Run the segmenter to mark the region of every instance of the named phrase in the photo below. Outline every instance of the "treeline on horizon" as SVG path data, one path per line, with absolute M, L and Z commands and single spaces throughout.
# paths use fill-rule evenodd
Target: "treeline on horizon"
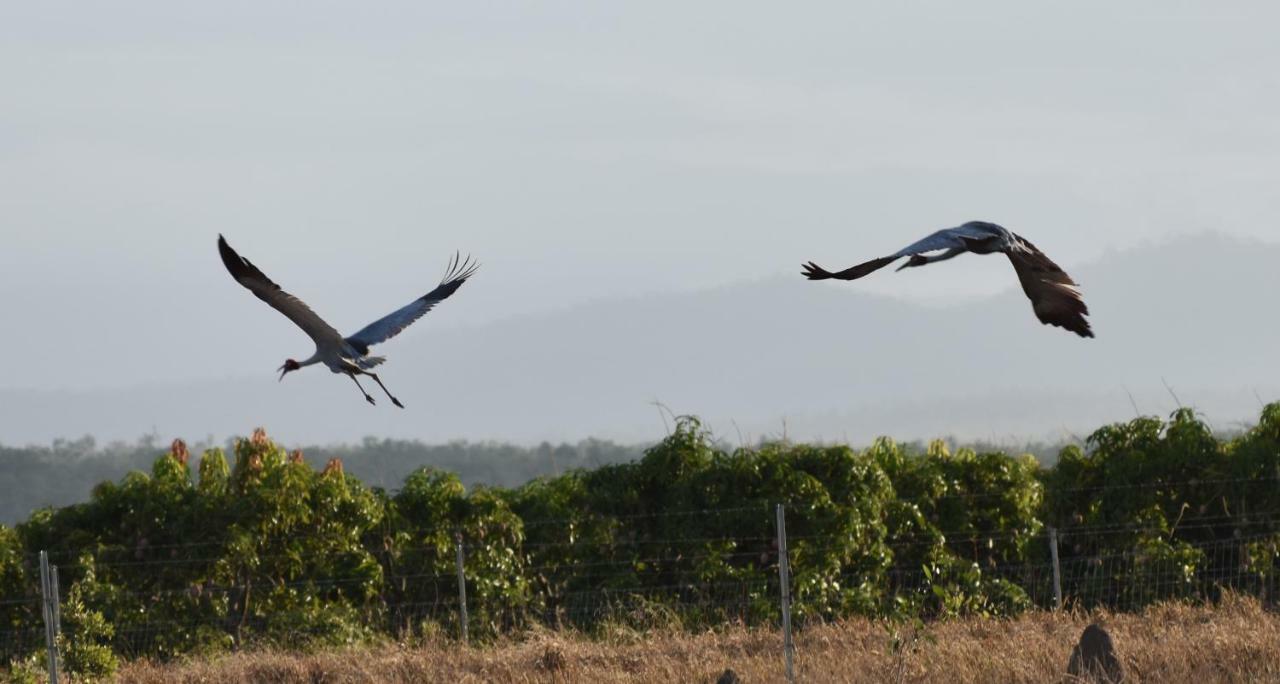
M 586 439 L 573 443 L 522 445 L 492 441 L 475 442 L 458 440 L 436 445 L 414 440 L 367 437 L 359 443 L 301 447 L 306 462 L 319 468 L 331 458 L 342 458 L 346 471 L 367 485 L 395 492 L 412 472 L 424 466 L 454 473 L 467 488 L 482 485 L 515 488 L 538 477 L 558 474 L 577 469 L 631 462 L 641 458 L 650 444 L 621 444 L 609 440 Z M 149 469 L 163 447 L 157 435 L 147 435 L 132 443 L 115 442 L 100 446 L 92 436 L 55 440 L 48 446 L 0 447 L 0 515 L 0 524 L 17 524 L 38 508 L 67 506 L 87 500 L 94 487 L 102 481 L 114 480 L 131 471 Z M 1065 444 L 1033 442 L 1020 445 L 1020 451 L 1033 454 L 1043 463 L 1051 463 Z M 1006 450 L 1009 446 L 978 441 L 961 444 L 977 451 Z M 911 451 L 925 451 L 927 444 L 918 440 L 905 445 Z M 223 446 L 230 449 L 235 440 L 229 440 Z
M 319 470 L 257 431 L 225 453 L 216 447 L 194 459 L 179 442 L 144 472 L 100 484 L 86 503 L 38 510 L 17 527 L 0 526 L 0 633 L 0 662 L 29 662 L 42 645 L 36 553 L 46 549 L 60 573 L 67 664 L 87 674 L 108 671 L 117 656 L 173 657 L 262 643 L 290 647 L 458 634 L 456 543 L 464 544 L 471 638 L 484 639 L 538 625 L 597 630 L 612 626 L 705 628 L 732 622 L 756 624 L 778 620 L 778 562 L 773 505 L 784 504 L 787 515 L 794 612 L 797 623 L 855 615 L 939 617 L 1008 614 L 1051 605 L 1048 526 L 1063 540 L 1063 594 L 1079 607 L 1132 608 L 1167 599 L 1211 600 L 1224 590 L 1274 597 L 1280 548 L 1280 402 L 1265 407 L 1256 426 L 1230 438 L 1218 436 L 1188 408 L 1165 419 L 1145 417 L 1100 428 L 1081 446 L 1067 446 L 1050 468 L 1030 456 L 949 448 L 939 441 L 918 453 L 884 438 L 865 449 L 782 441 L 730 449 L 716 442 L 694 417 L 680 417 L 673 432 L 634 462 L 571 470 L 513 487 L 465 487 L 456 474 L 432 468 L 416 469 L 393 493 L 359 482 L 336 457 Z
M 455 473 L 465 486 L 486 485 L 514 488 L 540 476 L 636 460 L 642 456 L 647 445 L 624 445 L 606 440 L 588 439 L 573 443 L 526 446 L 496 442 L 453 441 L 441 444 L 429 444 L 416 440 L 381 439 L 367 436 L 361 443 L 302 447 L 305 460 L 317 468 L 333 457 L 343 458 L 347 471 L 371 487 L 395 490 L 412 471 L 426 465 Z M 48 506 L 59 507 L 85 501 L 98 483 L 115 479 L 134 470 L 149 470 L 156 457 L 164 448 L 156 436 L 146 436 L 133 443 L 117 442 L 101 446 L 90 436 L 56 440 L 50 446 L 0 447 L 0 513 L 0 524 L 14 524 L 27 518 L 35 509 Z

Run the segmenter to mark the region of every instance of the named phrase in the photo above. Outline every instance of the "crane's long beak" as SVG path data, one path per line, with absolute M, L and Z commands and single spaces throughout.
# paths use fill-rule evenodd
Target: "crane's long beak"
M 278 382 L 282 381 L 284 376 L 289 372 L 289 370 L 286 365 L 282 365 L 278 370 L 280 371 L 280 375 L 278 381 Z

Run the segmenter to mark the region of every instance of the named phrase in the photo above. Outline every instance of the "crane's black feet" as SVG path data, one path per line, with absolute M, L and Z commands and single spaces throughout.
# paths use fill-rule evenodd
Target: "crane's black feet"
M 375 381 L 393 403 L 396 406 L 402 409 L 404 408 L 403 404 L 398 399 L 391 395 L 376 373 L 367 372 L 364 374 L 374 379 Z
M 373 397 L 367 394 L 366 393 L 365 397 L 368 403 L 372 405 L 376 405 L 376 403 Z

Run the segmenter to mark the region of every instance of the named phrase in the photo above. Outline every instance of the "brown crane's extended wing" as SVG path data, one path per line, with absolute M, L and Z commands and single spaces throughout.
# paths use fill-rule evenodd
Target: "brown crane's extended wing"
M 236 253 L 220 234 L 218 246 L 221 259 L 233 278 L 259 298 L 286 316 L 311 337 L 317 344 L 341 342 L 342 338 L 341 334 L 311 310 L 304 302 L 283 290 L 250 262 Z
M 868 261 L 838 272 L 829 272 L 813 262 L 804 263 L 802 274 L 810 280 L 836 279 L 843 280 L 856 280 L 888 265 L 899 258 L 899 256 L 888 256 Z
M 1035 314 L 1042 323 L 1062 327 L 1083 337 L 1095 337 L 1085 317 L 1089 312 L 1076 283 L 1058 266 L 1030 242 L 1014 234 L 1015 239 L 1024 249 L 1012 249 L 1007 254 L 1017 274 L 1024 292 L 1031 301 Z
M 871 260 L 837 272 L 829 272 L 813 262 L 804 263 L 802 274 L 810 280 L 837 279 L 842 280 L 853 280 L 861 278 L 886 266 L 899 258 L 918 255 L 939 250 L 969 250 L 969 240 L 992 238 L 988 229 L 967 224 L 962 226 L 937 231 L 891 255 Z

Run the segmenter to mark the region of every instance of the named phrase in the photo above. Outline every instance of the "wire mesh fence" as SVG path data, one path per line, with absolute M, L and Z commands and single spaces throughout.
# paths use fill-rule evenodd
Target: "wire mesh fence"
M 203 649 L 233 649 L 249 644 L 293 645 L 441 635 L 482 639 L 536 625 L 584 630 L 669 627 L 700 629 L 732 624 L 779 625 L 781 621 L 778 538 L 760 533 L 768 524 L 709 536 L 706 525 L 692 526 L 682 535 L 679 521 L 693 516 L 739 518 L 744 509 L 664 514 L 660 536 L 618 535 L 601 544 L 586 537 L 564 542 L 538 536 L 514 548 L 496 548 L 482 539 L 463 539 L 463 558 L 458 566 L 448 545 L 404 546 L 346 574 L 309 575 L 303 562 L 272 573 L 259 571 L 274 561 L 290 560 L 289 552 L 245 558 L 241 568 L 203 542 L 148 550 L 162 557 L 130 558 L 124 549 L 102 549 L 90 560 L 62 555 L 63 648 L 75 648 L 77 640 L 104 646 L 123 658 L 167 657 Z M 955 530 L 885 539 L 874 558 L 845 536 L 800 533 L 788 541 L 795 624 L 859 615 L 1002 615 L 1063 606 L 1131 610 L 1167 600 L 1212 601 L 1231 591 L 1273 602 L 1279 590 L 1280 536 L 1256 517 L 1247 524 L 1223 525 L 1224 520 L 1200 520 L 1167 532 L 1140 525 L 1083 525 L 1051 535 L 1048 530 Z M 31 585 L 0 598 L 0 662 L 29 657 L 46 647 L 40 586 Z M 547 519 L 527 524 L 562 529 L 584 521 Z M 505 572 L 490 562 L 495 555 L 510 560 Z M 1054 558 L 1050 540 L 1056 537 L 1059 553 Z

